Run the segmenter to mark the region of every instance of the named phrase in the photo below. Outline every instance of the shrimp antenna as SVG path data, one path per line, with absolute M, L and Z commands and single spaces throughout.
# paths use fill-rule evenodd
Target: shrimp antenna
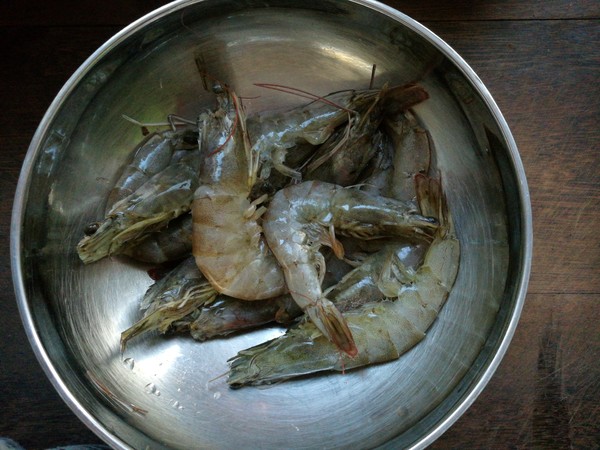
M 276 84 L 266 83 L 254 83 L 255 86 L 274 90 L 279 91 L 315 101 L 321 102 L 337 108 L 350 113 L 355 113 L 356 111 L 347 108 L 329 100 L 327 98 L 296 88 L 288 86 Z
M 147 127 L 171 127 L 175 132 L 176 126 L 195 125 L 195 122 L 173 114 L 168 114 L 166 122 L 141 122 L 125 114 L 122 114 L 121 117 L 125 120 L 138 126 L 145 130 L 144 135 L 147 135 Z
M 198 71 L 201 77 L 203 88 L 207 91 L 209 90 L 208 85 L 206 80 L 208 76 L 208 75 L 205 69 L 205 63 L 204 56 L 201 54 L 197 54 L 194 58 L 195 63 Z M 182 19 L 183 21 L 183 17 L 182 15 Z
M 376 67 L 377 67 L 376 64 L 373 64 L 372 68 L 370 81 L 369 86 L 369 90 L 373 89 L 374 79 L 375 79 Z
M 212 76 L 205 70 L 205 62 L 202 54 L 197 54 L 194 59 L 196 64 L 197 69 L 201 77 L 204 89 L 209 91 L 208 86 L 207 79 L 216 83 L 227 93 L 228 97 L 232 99 L 235 109 L 235 118 L 229 134 L 224 142 L 207 155 L 209 157 L 214 155 L 223 149 L 232 138 L 235 133 L 236 133 L 240 118 L 241 109 L 239 104 L 237 95 L 231 90 L 227 84 Z M 245 131 L 245 126 L 243 126 L 243 130 Z
M 216 376 L 213 378 L 208 380 L 207 383 L 211 383 L 216 381 L 217 380 L 226 376 L 230 373 L 230 370 L 229 370 L 225 372 Z

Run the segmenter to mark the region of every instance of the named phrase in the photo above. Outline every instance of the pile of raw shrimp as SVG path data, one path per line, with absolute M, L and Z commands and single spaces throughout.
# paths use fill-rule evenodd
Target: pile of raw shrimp
M 140 305 L 144 316 L 121 335 L 121 349 L 134 337 L 150 331 L 187 333 L 201 341 L 277 322 L 290 328 L 282 336 L 232 355 L 227 381 L 232 387 L 269 383 L 323 371 L 340 371 L 396 359 L 422 339 L 451 291 L 458 269 L 460 250 L 439 177 L 430 166 L 433 148 L 429 134 L 422 128 L 412 108 L 429 97 L 425 89 L 414 84 L 376 89 L 342 91 L 323 96 L 293 91 L 309 99 L 306 104 L 286 111 L 247 115 L 239 97 L 230 87 L 217 83 L 213 87 L 216 107 L 202 112 L 194 122 L 173 120 L 170 129 L 148 133 L 135 149 L 107 199 L 105 217 L 87 227 L 76 251 L 86 265 L 112 254 L 124 256 L 170 269 L 148 289 Z

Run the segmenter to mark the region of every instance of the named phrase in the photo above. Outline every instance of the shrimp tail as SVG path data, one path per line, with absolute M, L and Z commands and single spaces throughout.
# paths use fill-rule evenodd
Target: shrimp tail
M 354 339 L 345 319 L 335 305 L 323 296 L 316 304 L 307 307 L 305 311 L 319 330 L 321 330 L 327 339 L 336 345 L 336 347 L 352 357 L 356 356 L 358 352 Z

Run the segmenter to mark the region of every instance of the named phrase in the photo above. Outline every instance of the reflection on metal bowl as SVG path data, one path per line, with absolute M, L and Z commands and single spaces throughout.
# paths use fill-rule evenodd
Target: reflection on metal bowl
M 532 246 L 531 214 L 525 177 L 512 135 L 489 93 L 467 64 L 433 33 L 401 13 L 372 1 L 207 0 L 174 2 L 133 23 L 101 47 L 74 74 L 51 105 L 31 143 L 17 191 L 12 228 L 12 256 L 15 287 L 23 320 L 33 347 L 45 371 L 65 401 L 86 424 L 114 448 L 323 448 L 422 447 L 432 442 L 460 416 L 483 389 L 506 350 L 517 323 L 526 291 Z M 226 81 L 246 98 L 250 113 L 296 103 L 303 100 L 260 89 L 253 83 L 282 83 L 318 93 L 368 86 L 373 63 L 377 65 L 376 84 L 418 82 L 428 90 L 431 99 L 415 107 L 415 113 L 431 134 L 462 249 L 459 274 L 449 299 L 425 339 L 399 360 L 346 373 L 307 378 L 263 388 L 229 389 L 223 375 L 228 369 L 226 360 L 238 351 L 282 333 L 275 327 L 200 344 L 189 338 L 150 336 L 137 340 L 122 357 L 119 351 L 119 334 L 137 319 L 139 299 L 151 282 L 143 266 L 113 257 L 84 267 L 74 250 L 85 226 L 102 214 L 105 199 L 120 167 L 139 138 L 139 129 L 122 119 L 122 113 L 143 121 L 161 120 L 167 112 L 192 117 L 213 101 L 200 84 L 194 58 L 200 53 L 213 76 Z

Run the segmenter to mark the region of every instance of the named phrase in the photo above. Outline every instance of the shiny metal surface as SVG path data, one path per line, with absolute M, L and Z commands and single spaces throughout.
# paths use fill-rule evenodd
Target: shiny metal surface
M 12 261 L 15 287 L 23 321 L 38 359 L 62 397 L 83 421 L 114 448 L 321 448 L 422 447 L 433 441 L 463 413 L 489 380 L 509 344 L 524 301 L 531 257 L 531 213 L 525 176 L 509 129 L 485 87 L 464 61 L 436 36 L 406 16 L 371 1 L 206 1 L 172 3 L 130 25 L 91 56 L 64 86 L 44 118 L 30 146 L 17 191 L 12 224 Z M 201 344 L 186 338 L 147 337 L 138 340 L 121 356 L 118 335 L 138 317 L 138 301 L 150 282 L 145 266 L 115 258 L 83 267 L 74 251 L 84 226 L 101 216 L 106 194 L 139 135 L 139 129 L 120 118 L 123 113 L 142 121 L 161 121 L 168 112 L 192 118 L 213 100 L 202 88 L 193 58 L 200 53 L 212 75 L 229 83 L 244 97 L 250 112 L 302 102 L 297 99 L 254 87 L 253 83 L 281 83 L 323 94 L 335 90 L 368 86 L 372 64 L 377 64 L 376 84 L 420 81 L 432 97 L 414 110 L 433 137 L 462 248 L 461 266 L 455 288 L 425 340 L 398 361 L 347 373 L 293 381 L 266 388 L 229 389 L 225 382 L 226 360 L 240 350 L 282 333 L 277 327 Z M 131 405 L 148 412 L 140 415 Z

